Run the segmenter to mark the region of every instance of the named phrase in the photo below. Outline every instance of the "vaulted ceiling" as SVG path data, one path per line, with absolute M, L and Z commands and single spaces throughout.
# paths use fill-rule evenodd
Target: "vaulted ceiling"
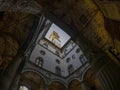
M 0 35 L 1 33 L 0 40 L 1 40 L 0 44 L 1 48 L 0 55 L 0 60 L 2 64 L 4 57 L 7 57 L 8 61 L 7 59 L 6 63 L 10 61 L 16 55 L 17 51 L 21 46 L 24 42 L 29 34 L 29 32 L 31 29 L 33 25 L 36 14 L 37 16 L 42 12 L 40 11 L 44 12 L 48 11 L 54 14 L 59 19 L 63 22 L 68 25 L 72 28 L 77 29 L 79 32 L 80 37 L 90 45 L 91 43 L 94 47 L 95 46 L 104 50 L 108 50 L 110 46 L 113 46 L 119 53 L 120 51 L 120 46 L 119 48 L 120 42 L 120 29 L 119 24 L 120 26 L 119 19 L 117 20 L 119 21 L 110 20 L 110 18 L 105 16 L 104 18 L 104 12 L 101 11 L 100 6 L 99 6 L 91 0 L 70 0 L 72 1 L 66 0 L 51 0 L 53 1 L 45 0 L 38 0 L 24 1 L 15 0 L 8 2 L 4 2 L 0 10 L 6 12 L 1 12 L 3 16 L 0 17 L 2 17 L 0 21 Z M 117 10 L 119 13 L 119 6 L 116 2 L 112 4 L 118 8 Z M 32 13 L 35 11 L 35 9 L 37 14 Z M 9 49 L 5 49 L 5 47 L 9 47 Z M 27 8 L 29 12 L 23 11 L 26 10 L 27 10 Z M 109 9 L 107 12 L 111 12 Z M 34 3 L 36 6 L 33 7 Z M 104 9 L 105 8 L 101 9 L 104 10 Z M 14 45 L 13 43 L 14 41 Z M 4 52 L 4 56 L 3 54 Z
M 21 0 L 23 1 L 17 0 L 13 0 L 9 1 L 5 0 L 5 2 L 1 3 L 0 10 L 0 60 L 0 68 L 4 71 L 11 62 L 18 52 L 19 50 L 27 39 L 34 25 L 36 15 L 38 18 L 42 13 L 49 12 L 53 14 L 61 21 L 72 28 L 74 33 L 74 29 L 78 30 L 79 34 L 79 38 L 80 38 L 90 47 L 94 50 L 95 49 L 99 49 L 99 48 L 105 51 L 107 51 L 111 45 L 113 47 L 120 53 L 120 15 L 119 17 L 120 11 L 120 4 L 119 6 L 117 2 L 109 3 L 108 1 L 106 5 L 105 3 L 107 2 L 102 2 L 101 0 L 97 0 L 94 2 L 92 2 L 96 0 L 30 0 Z M 118 13 L 112 16 L 110 15 L 112 11 L 106 7 L 110 5 L 116 7 L 111 10 L 116 12 L 114 13 Z M 28 73 L 22 76 L 28 79 L 29 79 L 30 76 L 29 77 L 25 76 L 30 73 Z M 41 80 L 37 75 L 36 78 Z M 104 3 L 104 8 L 102 8 L 103 4 L 101 3 Z M 79 88 L 81 87 L 77 87 L 75 88 Z M 31 74 L 31 75 L 35 75 L 33 74 Z M 59 84 L 56 85 L 59 86 Z M 34 79 L 32 76 L 31 77 Z

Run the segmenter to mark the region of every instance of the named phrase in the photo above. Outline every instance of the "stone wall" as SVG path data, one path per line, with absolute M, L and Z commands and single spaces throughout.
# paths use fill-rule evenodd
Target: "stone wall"
M 34 19 L 34 15 L 32 15 L 24 13 L 11 13 L 5 12 L 3 17 L 1 21 L 0 22 L 0 69 L 4 71 L 16 55 L 19 49 L 23 44 L 27 38 L 32 27 Z

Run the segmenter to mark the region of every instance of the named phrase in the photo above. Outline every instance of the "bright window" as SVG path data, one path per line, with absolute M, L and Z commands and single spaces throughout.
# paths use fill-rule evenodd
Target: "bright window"
M 44 66 L 43 65 L 43 59 L 41 57 L 37 57 L 39 58 L 36 58 L 35 63 L 37 65 L 40 67 Z
M 25 86 L 20 86 L 19 90 L 30 90 Z
M 70 38 L 71 37 L 60 28 L 56 25 L 54 24 L 52 24 L 50 28 L 47 33 L 46 32 L 45 38 L 55 45 L 56 46 L 60 48 L 61 48 L 67 43 Z

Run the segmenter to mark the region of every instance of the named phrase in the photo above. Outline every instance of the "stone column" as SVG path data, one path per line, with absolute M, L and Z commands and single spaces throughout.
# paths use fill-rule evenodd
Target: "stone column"
M 98 77 L 101 83 L 102 90 L 120 90 L 120 69 L 119 71 L 120 67 L 118 65 L 111 61 L 111 62 L 106 65 L 98 74 Z
M 21 63 L 22 59 L 20 57 L 16 57 L 13 61 L 8 67 L 7 69 L 0 78 L 0 90 L 9 90 L 11 84 L 15 76 L 20 63 Z
M 8 90 L 18 90 L 19 86 L 19 83 L 21 76 L 20 74 L 17 74 L 12 84 L 11 85 L 10 89 Z

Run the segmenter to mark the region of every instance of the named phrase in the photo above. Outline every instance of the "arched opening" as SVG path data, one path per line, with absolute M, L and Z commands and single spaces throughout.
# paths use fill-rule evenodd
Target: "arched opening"
M 80 55 L 79 59 L 82 65 L 86 63 L 87 62 L 84 55 Z
M 90 69 L 85 73 L 85 74 L 83 78 L 84 86 L 85 84 L 86 88 L 90 89 L 91 90 L 101 90 L 101 87 L 99 79 L 95 73 Z
M 56 66 L 55 70 L 56 74 L 61 75 L 61 68 L 57 66 Z
M 48 90 L 66 90 L 66 87 L 61 83 L 57 81 L 52 82 L 48 87 Z
M 74 68 L 72 64 L 68 66 L 68 70 L 69 74 L 70 74 L 74 72 Z
M 38 57 L 37 59 L 36 57 L 35 63 L 37 66 L 42 67 L 43 65 L 43 58 L 42 57 Z
M 80 81 L 76 80 L 72 80 L 69 84 L 68 86 L 68 90 L 83 90 L 81 86 L 81 85 Z
M 24 90 L 29 90 L 29 89 L 25 89 L 28 87 L 23 87 L 27 85 L 30 89 L 30 90 L 45 90 L 45 83 L 43 78 L 37 74 L 33 72 L 29 71 L 24 73 L 23 74 L 21 77 L 21 79 L 19 83 L 20 84 L 20 88 L 24 88 L 23 89 Z M 21 90 L 23 90 L 21 89 L 19 89 Z

